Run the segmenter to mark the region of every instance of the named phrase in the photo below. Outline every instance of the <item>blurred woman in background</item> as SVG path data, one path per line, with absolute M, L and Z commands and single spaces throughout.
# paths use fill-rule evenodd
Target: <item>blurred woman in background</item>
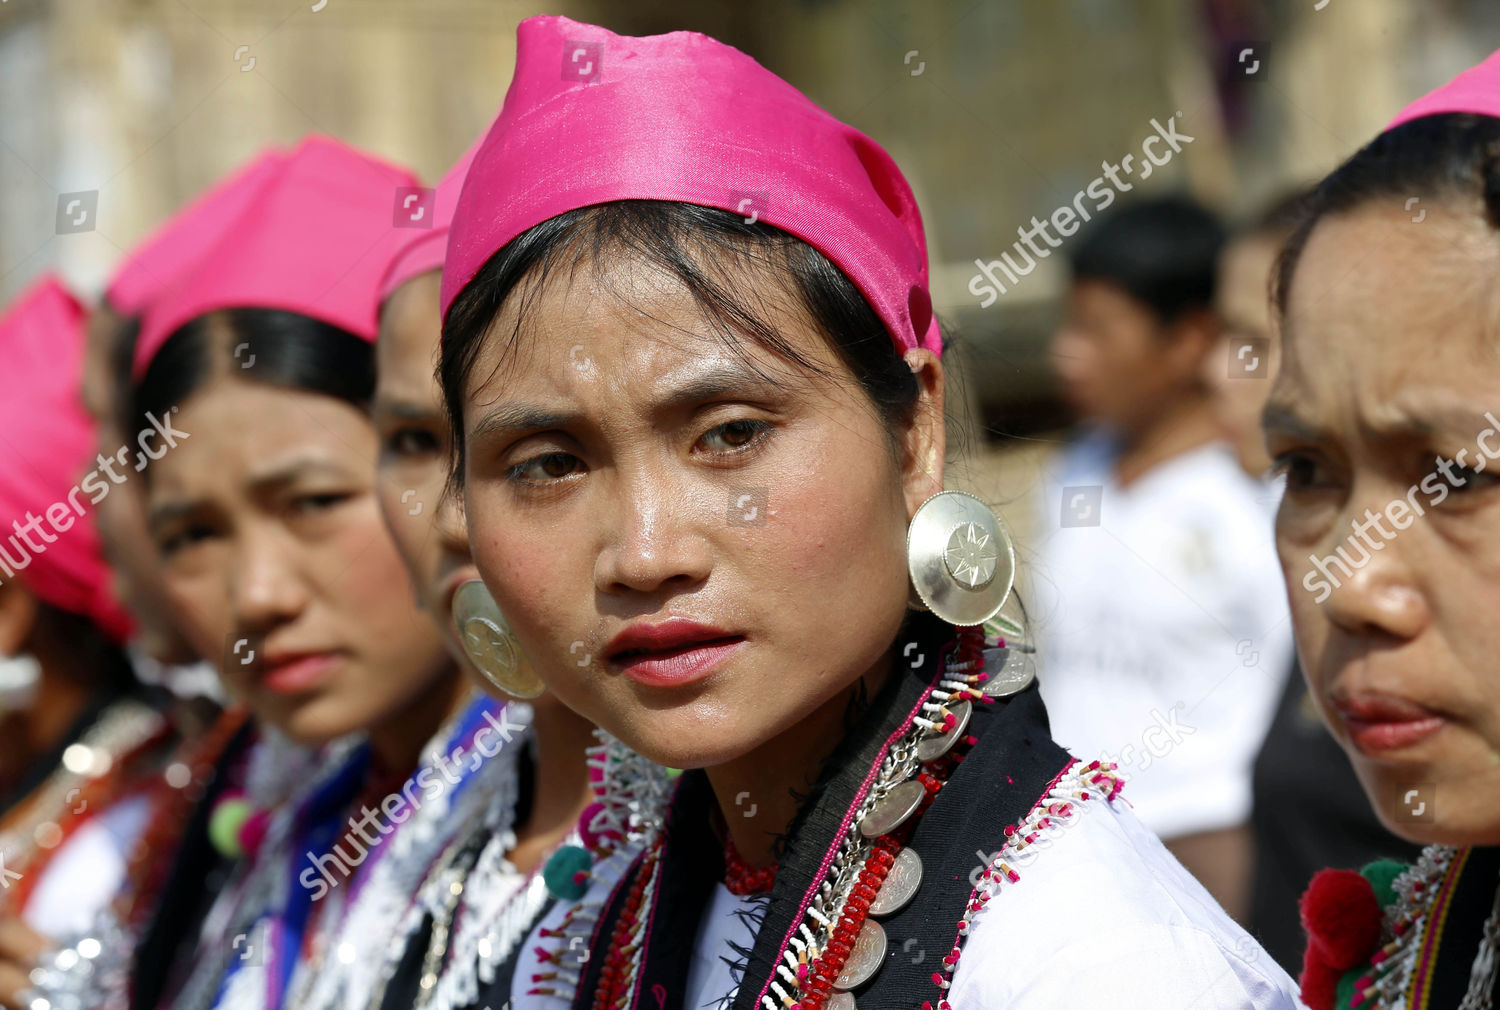
M 239 861 L 201 924 L 182 923 L 160 1005 L 277 1007 L 301 1001 L 319 976 L 366 971 L 334 942 L 355 903 L 409 906 L 426 869 L 439 860 L 471 810 L 512 787 L 530 711 L 474 696 L 432 625 L 414 604 L 411 586 L 377 508 L 374 485 L 375 434 L 367 415 L 373 384 L 378 284 L 402 238 L 392 224 L 393 196 L 418 185 L 408 173 L 316 136 L 286 156 L 229 231 L 180 285 L 145 311 L 136 351 L 135 418 L 161 420 L 174 444 L 148 469 L 149 528 L 164 565 L 166 590 L 197 651 L 217 658 L 228 691 L 252 710 L 264 737 L 233 775 L 238 791 L 222 798 L 207 820 L 210 840 Z
M 1302 901 L 1309 934 L 1302 997 L 1315 1010 L 1343 1007 L 1462 1010 L 1493 1005 L 1500 989 L 1500 694 L 1495 685 L 1495 656 L 1500 650 L 1500 496 L 1492 463 L 1500 453 L 1497 280 L 1500 275 L 1500 58 L 1498 54 L 1412 106 L 1316 188 L 1278 263 L 1276 293 L 1283 363 L 1264 414 L 1267 448 L 1287 482 L 1275 525 L 1301 660 L 1314 701 L 1350 757 L 1375 811 L 1391 832 L 1427 846 L 1411 866 L 1378 861 L 1362 870 L 1320 873 Z
M 95 431 L 80 403 L 86 310 L 50 275 L 25 290 L 0 319 L 0 370 L 6 388 L 0 398 L 0 427 L 6 432 L 0 476 L 0 513 L 9 527 L 0 538 L 0 876 L 0 1001 L 12 1005 L 29 983 L 20 966 L 41 951 L 45 937 L 66 937 L 85 929 L 123 884 L 149 821 L 150 799 L 177 737 L 161 710 L 161 699 L 138 684 L 122 646 L 132 626 L 113 596 L 94 524 L 94 510 L 115 488 L 107 474 L 127 470 L 136 460 L 95 458 Z
M 508 1001 L 520 946 L 552 899 L 543 867 L 565 842 L 576 845 L 579 813 L 592 798 L 583 758 L 594 728 L 548 695 L 516 682 L 485 684 L 531 699 L 533 719 L 530 737 L 508 745 L 517 748 L 516 778 L 484 804 L 470 805 L 464 821 L 445 826 L 453 839 L 440 858 L 430 864 L 410 901 L 399 906 L 380 900 L 378 887 L 366 887 L 331 940 L 358 970 L 322 970 L 298 1010 L 381 1007 L 391 1010 L 499 1007 Z M 462 157 L 433 191 L 429 229 L 417 230 L 395 258 L 380 286 L 381 309 L 372 415 L 379 444 L 376 489 L 385 520 L 424 610 L 436 623 L 455 662 L 470 669 L 452 603 L 476 577 L 461 510 L 447 489 L 449 438 L 434 370 L 440 335 L 438 284 L 450 219 L 473 152 Z

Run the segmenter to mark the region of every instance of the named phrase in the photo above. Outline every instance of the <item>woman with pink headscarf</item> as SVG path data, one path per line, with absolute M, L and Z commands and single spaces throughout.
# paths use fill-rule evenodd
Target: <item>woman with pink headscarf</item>
M 736 50 L 692 32 L 633 39 L 557 17 L 520 25 L 516 73 L 499 118 L 477 152 L 458 204 L 444 266 L 442 377 L 474 559 L 489 595 L 475 660 L 496 681 L 539 682 L 606 733 L 595 771 L 599 799 L 580 824 L 583 846 L 555 857 L 547 881 L 564 900 L 537 929 L 512 991 L 516 1008 L 751 1008 L 1294 1007 L 1292 984 L 1130 813 L 1111 765 L 1079 762 L 1051 740 L 1011 588 L 1015 550 L 985 503 L 942 487 L 945 450 L 943 335 L 932 310 L 922 219 L 904 177 L 884 150 Z M 482 608 L 468 599 L 454 607 L 459 620 Z
M 467 683 L 431 621 L 418 609 L 406 571 L 380 513 L 375 492 L 376 435 L 367 413 L 373 386 L 379 284 L 409 232 L 398 223 L 404 196 L 422 191 L 412 174 L 325 137 L 310 137 L 292 151 L 267 153 L 261 182 L 228 226 L 194 256 L 193 267 L 145 306 L 136 340 L 128 431 L 157 419 L 168 443 L 144 469 L 148 530 L 161 560 L 164 592 L 195 650 L 215 659 L 228 694 L 251 711 L 260 736 L 253 748 L 218 776 L 231 786 L 193 813 L 178 867 L 211 846 L 220 856 L 224 882 L 215 895 L 200 898 L 190 874 L 168 889 L 156 924 L 137 953 L 130 977 L 131 1005 L 181 1008 L 304 1006 L 325 979 L 357 979 L 367 1000 L 378 1001 L 408 959 L 375 962 L 342 942 L 355 927 L 390 929 L 414 909 L 411 951 L 425 991 L 441 980 L 459 923 L 425 921 L 415 899 L 446 866 L 469 824 L 495 809 L 488 826 L 498 838 L 510 831 L 529 728 L 530 710 L 482 697 Z
M 1348 754 L 1376 813 L 1391 832 L 1426 846 L 1413 864 L 1379 861 L 1358 870 L 1328 870 L 1315 878 L 1301 904 L 1309 938 L 1302 981 L 1302 998 L 1315 1010 L 1350 1007 L 1461 1010 L 1493 1006 L 1500 993 L 1500 697 L 1495 677 L 1500 638 L 1500 493 L 1493 464 L 1500 455 L 1500 371 L 1496 366 L 1500 256 L 1500 57 L 1499 53 L 1404 110 L 1387 129 L 1320 183 L 1307 200 L 1274 272 L 1275 309 L 1285 353 L 1263 417 L 1268 452 L 1287 479 L 1275 526 L 1302 667 L 1318 710 Z
M 95 508 L 113 489 L 96 450 L 94 428 L 81 405 L 85 310 L 55 277 L 32 283 L 0 317 L 0 434 L 0 740 L 0 1001 L 27 985 L 15 962 L 38 951 L 41 936 L 66 936 L 84 929 L 122 886 L 147 823 L 149 804 L 175 737 L 172 727 L 134 677 L 122 647 L 131 623 L 114 598 L 94 525 Z

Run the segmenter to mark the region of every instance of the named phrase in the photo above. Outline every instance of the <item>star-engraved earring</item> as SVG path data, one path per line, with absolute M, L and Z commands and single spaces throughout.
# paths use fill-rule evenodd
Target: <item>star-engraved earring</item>
M 912 607 L 929 610 L 949 623 L 960 626 L 982 625 L 1000 611 L 1013 587 L 1016 565 L 1013 543 L 998 516 L 981 500 L 962 491 L 946 490 L 929 497 L 917 510 L 908 527 L 907 552 Z
M 517 698 L 535 698 L 544 692 L 545 686 L 522 654 L 506 620 L 488 589 L 480 579 L 471 579 L 462 583 L 455 592 L 452 604 L 452 616 L 465 652 L 478 672 L 499 691 Z

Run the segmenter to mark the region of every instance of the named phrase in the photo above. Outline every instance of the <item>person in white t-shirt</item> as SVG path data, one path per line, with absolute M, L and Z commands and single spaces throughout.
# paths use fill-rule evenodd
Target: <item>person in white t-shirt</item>
M 1129 797 L 1139 816 L 1235 917 L 1245 916 L 1250 853 L 1251 764 L 1269 723 L 1291 656 L 1291 637 L 1262 486 L 1244 473 L 1230 448 L 1220 442 L 1202 370 L 1219 337 L 1213 305 L 1216 261 L 1225 233 L 1209 212 L 1180 197 L 1136 203 L 1099 222 L 1076 249 L 1065 318 L 1051 349 L 1065 395 L 1085 426 L 1045 472 L 1042 484 L 1042 537 L 1035 571 L 1040 679 L 1056 740 L 1080 755 L 1113 759 L 1130 781 Z M 1251 374 L 1270 365 L 1252 350 L 1227 364 Z

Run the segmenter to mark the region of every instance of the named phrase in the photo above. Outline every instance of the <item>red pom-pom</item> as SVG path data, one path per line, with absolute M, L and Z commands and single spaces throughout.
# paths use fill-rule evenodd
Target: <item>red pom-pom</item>
M 1300 902 L 1302 924 L 1308 935 L 1308 943 L 1304 956 L 1304 968 L 1300 981 L 1302 1001 L 1312 1010 L 1334 1010 L 1338 982 L 1345 972 L 1369 960 L 1380 942 L 1381 910 L 1372 885 L 1356 871 L 1325 869 L 1314 875 Z
M 1336 1010 L 1335 1004 L 1337 984 L 1342 975 L 1340 971 L 1317 959 L 1313 950 L 1310 946 L 1304 954 L 1304 969 L 1299 980 L 1301 1001 L 1311 1010 Z
M 1379 945 L 1381 925 L 1381 910 L 1371 884 L 1357 871 L 1324 869 L 1313 877 L 1300 903 L 1302 923 L 1309 936 L 1309 947 L 1319 947 L 1325 962 L 1342 972 L 1368 961 Z

